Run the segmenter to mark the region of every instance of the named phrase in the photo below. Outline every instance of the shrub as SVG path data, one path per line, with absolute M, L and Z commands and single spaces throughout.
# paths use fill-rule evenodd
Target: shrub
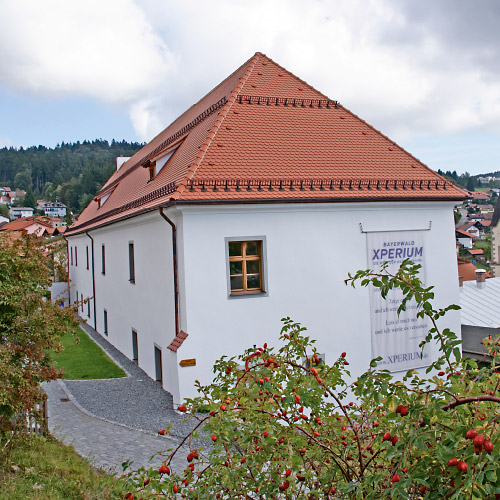
M 195 429 L 175 449 L 169 450 L 167 459 L 159 469 L 139 470 L 135 477 L 136 497 L 208 499 L 222 498 L 269 499 L 323 498 L 362 499 L 399 498 L 403 499 L 500 498 L 498 411 L 500 407 L 498 339 L 486 339 L 491 356 L 489 364 L 480 368 L 474 360 L 462 359 L 456 334 L 438 327 L 438 320 L 457 305 L 437 310 L 432 305 L 432 287 L 424 288 L 417 275 L 419 267 L 405 261 L 397 273 L 360 271 L 346 280 L 347 284 L 378 287 L 384 297 L 394 288 L 402 289 L 404 298 L 399 310 L 404 310 L 410 301 L 417 301 L 418 315 L 430 318 L 432 327 L 424 343 L 438 341 L 442 354 L 427 370 L 425 376 L 411 370 L 398 382 L 389 371 L 377 369 L 376 359 L 367 371 L 354 380 L 349 373 L 349 354 L 340 352 L 332 365 L 322 363 L 305 328 L 285 317 L 281 334 L 282 346 L 277 348 L 264 345 L 237 358 L 222 358 L 214 365 L 215 381 L 209 386 L 198 386 L 200 397 L 187 401 L 184 408 L 196 422 Z M 170 474 L 171 459 L 180 454 L 186 458 L 186 470 Z M 211 444 L 194 450 L 192 439 L 199 433 Z M 200 407 L 209 408 L 209 415 L 197 413 Z

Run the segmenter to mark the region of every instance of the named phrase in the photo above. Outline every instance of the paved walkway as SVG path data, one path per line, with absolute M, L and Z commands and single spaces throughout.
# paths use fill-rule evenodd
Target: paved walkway
M 78 453 L 88 458 L 95 465 L 116 474 L 123 473 L 122 463 L 128 460 L 133 462 L 129 470 L 134 470 L 142 466 L 158 465 L 165 457 L 159 456 L 150 461 L 151 456 L 158 452 L 177 446 L 179 437 L 158 436 L 157 431 L 172 423 L 173 434 L 180 436 L 186 435 L 191 427 L 185 417 L 172 410 L 172 396 L 162 389 L 138 367 L 87 325 L 81 326 L 96 343 L 100 345 L 113 360 L 127 372 L 128 377 L 117 379 L 74 381 L 64 381 L 60 380 L 44 384 L 44 389 L 48 396 L 49 430 L 57 438 L 68 444 L 72 444 Z M 179 457 L 173 465 L 174 470 L 182 470 L 187 462 Z M 194 445 L 198 447 L 203 443 L 199 442 Z M 180 453 L 184 458 L 186 453 Z

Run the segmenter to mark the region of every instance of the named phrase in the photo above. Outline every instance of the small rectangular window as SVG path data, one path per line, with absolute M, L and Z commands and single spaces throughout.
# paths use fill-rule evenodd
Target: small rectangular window
M 75 266 L 77 266 L 77 249 L 76 245 L 74 249 L 75 253 Z
M 83 307 L 84 303 L 83 294 L 81 294 L 81 300 L 80 302 L 81 312 L 83 312 Z
M 138 337 L 137 333 L 138 332 L 133 329 L 132 330 L 132 348 L 133 354 L 132 361 L 138 365 Z
M 129 243 L 129 280 L 131 283 L 135 283 L 135 273 L 134 252 L 134 243 Z
M 103 313 L 104 323 L 104 333 L 107 337 L 108 333 L 108 319 L 107 310 L 104 309 Z
M 87 315 L 89 319 L 90 317 L 90 300 L 88 300 L 87 305 Z
M 73 265 L 73 247 L 70 247 L 70 264 Z
M 103 244 L 101 249 L 102 267 L 102 274 L 104 275 L 106 274 L 105 257 L 105 245 Z
M 262 259 L 262 241 L 229 241 L 228 243 L 230 286 L 231 294 L 246 294 L 263 292 Z
M 88 271 L 89 267 L 89 248 L 87 244 L 86 249 L 86 268 Z

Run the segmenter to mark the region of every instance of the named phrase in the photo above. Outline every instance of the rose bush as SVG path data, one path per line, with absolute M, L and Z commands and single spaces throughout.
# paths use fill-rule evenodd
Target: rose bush
M 389 371 L 377 369 L 377 360 L 356 380 L 349 374 L 349 353 L 340 352 L 332 365 L 322 362 L 304 327 L 286 317 L 281 334 L 282 346 L 277 348 L 264 345 L 237 358 L 222 358 L 214 365 L 215 379 L 211 385 L 198 387 L 200 395 L 178 408 L 197 421 L 195 428 L 176 449 L 168 450 L 160 469 L 138 470 L 134 478 L 136 489 L 128 494 L 128 498 L 251 499 L 295 499 L 299 498 L 378 499 L 382 498 L 427 499 L 500 498 L 498 421 L 500 417 L 498 338 L 485 340 L 490 354 L 480 367 L 475 360 L 461 358 L 458 337 L 448 329 L 439 329 L 439 319 L 456 306 L 434 309 L 432 287 L 424 287 L 418 277 L 419 266 L 405 261 L 397 273 L 360 271 L 346 280 L 347 284 L 378 287 L 384 297 L 390 289 L 399 288 L 403 294 L 402 310 L 412 301 L 416 301 L 419 315 L 426 315 L 433 324 L 425 342 L 439 342 L 441 356 L 427 370 L 425 376 L 412 370 L 397 381 Z M 181 454 L 186 459 L 186 469 L 175 474 L 171 472 L 171 460 Z M 195 449 L 192 440 L 198 433 L 207 437 L 208 445 Z
M 0 234 L 0 433 L 11 427 L 11 417 L 15 414 L 34 411 L 35 405 L 45 398 L 39 382 L 56 379 L 58 373 L 52 366 L 47 349 L 61 349 L 59 339 L 63 334 L 75 332 L 78 325 L 78 321 L 73 309 L 59 307 L 47 299 L 48 289 L 51 284 L 47 259 L 41 247 L 41 241 L 31 235 L 13 238 L 8 234 Z

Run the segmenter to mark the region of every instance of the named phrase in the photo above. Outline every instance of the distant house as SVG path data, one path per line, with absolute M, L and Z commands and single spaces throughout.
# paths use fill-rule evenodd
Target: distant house
M 476 272 L 476 280 L 472 281 L 464 282 L 460 288 L 461 324 L 462 339 L 463 343 L 462 348 L 464 356 L 468 356 L 477 359 L 485 359 L 485 350 L 481 343 L 482 340 L 489 335 L 495 336 L 500 333 L 500 277 L 495 278 L 485 279 L 486 272 L 479 268 Z
M 480 234 L 480 230 L 475 226 L 474 222 L 470 222 L 461 225 L 456 228 L 457 229 L 472 234 L 475 238 L 479 238 Z
M 484 253 L 483 249 L 468 249 L 468 253 L 473 257 L 476 259 L 484 260 Z
M 48 230 L 54 231 L 54 229 L 46 222 L 35 217 L 31 216 L 17 219 L 1 227 L 0 228 L 0 232 L 23 232 L 27 234 L 34 234 L 38 236 L 44 236 Z
M 46 216 L 51 217 L 58 217 L 62 218 L 66 216 L 67 210 L 67 206 L 60 202 L 47 202 L 43 200 L 37 200 L 37 209 L 42 210 Z
M 0 224 L 4 224 L 9 223 L 10 219 L 9 218 L 2 215 L 0 215 Z
M 490 198 L 489 194 L 484 192 L 473 191 L 469 193 L 473 201 L 478 203 L 481 204 L 487 203 L 490 199 Z
M 476 236 L 466 231 L 458 229 L 455 230 L 456 241 L 461 244 L 464 248 L 470 249 L 473 247 L 473 243 L 476 238 Z
M 490 266 L 494 277 L 500 277 L 500 211 L 500 196 L 498 197 L 490 227 L 491 239 L 491 257 Z
M 15 220 L 21 218 L 29 217 L 33 216 L 34 210 L 33 208 L 29 207 L 11 207 L 9 211 L 9 213 L 11 220 Z

